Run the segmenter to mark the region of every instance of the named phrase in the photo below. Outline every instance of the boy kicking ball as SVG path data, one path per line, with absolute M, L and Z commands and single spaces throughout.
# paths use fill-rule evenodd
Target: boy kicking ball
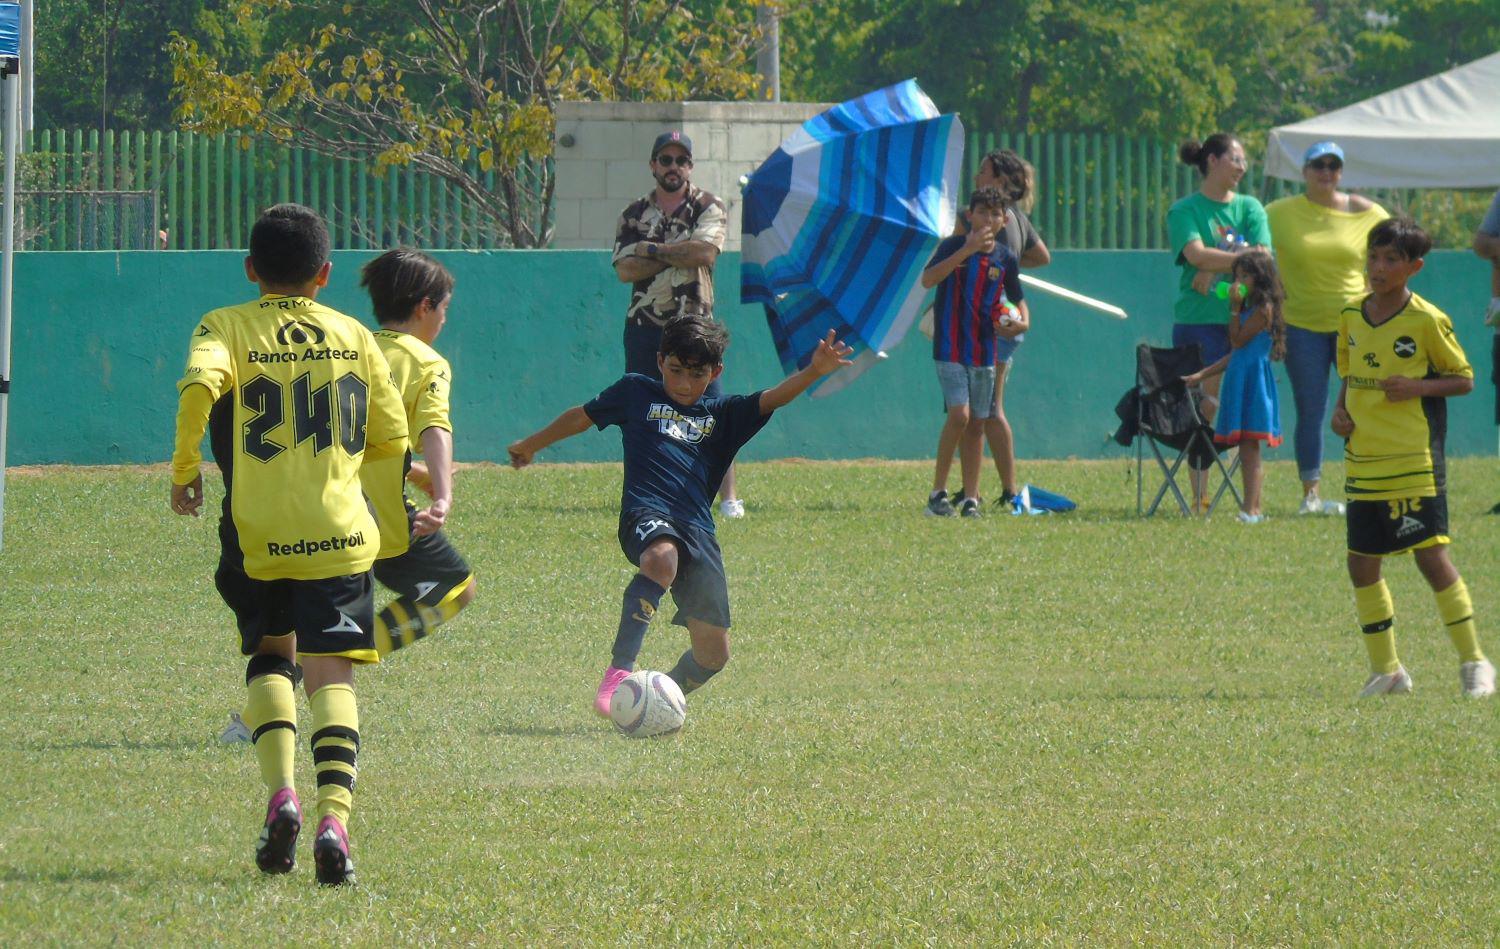
M 1383 558 L 1410 551 L 1437 598 L 1438 612 L 1460 657 L 1461 688 L 1466 695 L 1479 698 L 1495 693 L 1495 669 L 1480 650 L 1469 592 L 1449 556 L 1443 448 L 1447 398 L 1472 392 L 1473 372 L 1445 314 L 1406 286 L 1421 268 L 1432 241 L 1412 220 L 1393 217 L 1375 226 L 1367 242 L 1367 271 L 1371 293 L 1341 311 L 1337 365 L 1343 383 L 1332 419 L 1333 432 L 1346 439 L 1348 569 L 1354 587 L 1356 607 L 1372 669 L 1360 697 L 1411 692 L 1413 681 L 1396 656 L 1393 601 L 1381 575 Z
M 618 538 L 624 554 L 639 571 L 626 587 L 611 661 L 596 692 L 594 710 L 607 719 L 613 692 L 633 669 L 648 628 L 668 588 L 678 608 L 672 623 L 688 628 L 691 645 L 668 674 L 686 694 L 702 686 L 728 663 L 730 617 L 726 577 L 711 515 L 711 501 L 737 451 L 760 431 L 773 411 L 787 405 L 820 378 L 848 364 L 852 348 L 837 341 L 832 331 L 820 342 L 808 365 L 773 387 L 754 394 L 707 398 L 704 391 L 722 372 L 728 333 L 721 323 L 690 314 L 666 323 L 657 357 L 661 380 L 628 373 L 586 404 L 569 409 L 544 428 L 508 446 L 512 466 L 524 468 L 547 446 L 595 427 L 620 426 L 624 452 L 624 480 Z

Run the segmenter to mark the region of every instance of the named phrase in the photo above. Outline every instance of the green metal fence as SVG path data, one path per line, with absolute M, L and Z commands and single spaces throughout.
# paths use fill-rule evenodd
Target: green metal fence
M 1178 161 L 1176 145 L 1156 141 L 1100 134 L 1068 133 L 1019 134 L 971 133 L 967 136 L 965 194 L 971 185 L 981 157 L 997 148 L 1012 148 L 1036 168 L 1036 201 L 1030 216 L 1051 249 L 1166 249 L 1166 212 L 1175 200 L 1199 188 L 1198 171 Z M 1277 179 L 1265 180 L 1261 164 L 1252 163 L 1239 189 L 1268 201 L 1295 191 L 1300 186 Z
M 21 238 L 31 250 L 136 249 L 140 246 L 98 209 L 108 195 L 130 192 L 154 195 L 158 247 L 185 250 L 244 248 L 249 226 L 261 208 L 283 201 L 296 201 L 317 208 L 328 220 L 335 249 L 362 249 L 404 242 L 430 247 L 480 249 L 507 247 L 509 242 L 461 191 L 440 177 L 410 168 L 392 168 L 379 175 L 366 159 L 329 157 L 306 149 L 238 135 L 207 136 L 188 132 L 40 130 L 31 135 L 20 165 L 21 189 L 39 196 L 22 204 Z M 476 166 L 470 173 L 493 186 L 493 174 L 481 174 Z
M 188 132 L 42 130 L 31 135 L 20 167 L 22 192 L 20 239 L 31 250 L 142 249 L 152 243 L 172 250 L 241 249 L 257 211 L 279 201 L 298 201 L 318 209 L 329 222 L 335 249 L 365 249 L 403 242 L 431 248 L 488 249 L 508 247 L 508 238 L 480 214 L 472 199 L 442 178 L 410 168 L 392 168 L 379 175 L 367 159 L 323 156 L 308 149 L 237 135 L 206 136 Z M 980 158 L 995 147 L 1012 147 L 1036 167 L 1037 201 L 1030 216 L 1053 249 L 1163 249 L 1166 245 L 1165 214 L 1172 201 L 1198 188 L 1197 171 L 1177 161 L 1175 144 L 1095 133 L 969 133 L 964 188 L 970 186 Z M 1249 168 L 1241 189 L 1268 201 L 1294 191 L 1300 184 L 1265 178 L 1258 162 Z M 1385 193 L 1375 196 L 1389 207 L 1404 208 L 1414 200 L 1411 196 Z M 137 222 L 153 220 L 156 240 L 143 243 Z M 472 168 L 474 178 L 493 186 L 493 174 L 483 174 Z M 1441 210 L 1436 216 L 1456 217 L 1459 211 Z

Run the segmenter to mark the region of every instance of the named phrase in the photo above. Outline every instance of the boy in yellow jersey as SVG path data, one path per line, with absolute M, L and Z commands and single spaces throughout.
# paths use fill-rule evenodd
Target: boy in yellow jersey
M 1436 596 L 1439 614 L 1460 657 L 1460 675 L 1463 693 L 1474 698 L 1494 694 L 1495 669 L 1480 650 L 1467 587 L 1449 557 L 1444 462 L 1447 398 L 1472 392 L 1474 375 L 1446 314 L 1407 288 L 1408 280 L 1421 270 L 1432 240 L 1409 218 L 1391 218 L 1374 226 L 1367 241 L 1366 267 L 1371 293 L 1344 306 L 1340 315 L 1337 367 L 1343 383 L 1332 419 L 1333 431 L 1346 439 L 1346 469 L 1348 569 L 1354 587 L 1356 608 L 1372 668 L 1360 697 L 1410 692 L 1413 682 L 1396 655 L 1392 598 L 1381 576 L 1382 558 L 1410 551 Z
M 374 334 L 401 394 L 413 449 L 420 448 L 425 463 L 411 463 L 409 479 L 432 498 L 427 508 L 420 511 L 406 498 L 372 494 L 382 539 L 382 552 L 374 567 L 374 577 L 399 596 L 375 616 L 375 644 L 382 657 L 429 634 L 473 601 L 478 587 L 469 566 L 440 530 L 452 506 L 452 430 L 449 414 L 450 366 L 431 346 L 444 325 L 454 285 L 452 274 L 432 257 L 407 247 L 384 253 L 363 266 L 360 283 L 369 292 L 380 329 Z M 389 458 L 367 464 L 361 476 L 381 484 L 404 473 L 407 458 Z M 411 534 L 409 549 L 397 537 Z
M 186 370 L 180 384 L 170 506 L 177 514 L 198 516 L 204 500 L 199 447 L 206 426 L 226 486 L 219 527 L 221 556 L 214 582 L 235 616 L 248 665 L 244 721 L 251 730 L 261 774 L 271 796 L 255 859 L 262 872 L 290 872 L 302 818 L 293 782 L 296 725 L 295 684 L 303 678 L 311 709 L 319 823 L 313 849 L 319 883 L 335 885 L 354 880 L 347 833 L 359 743 L 359 720 L 353 685 L 354 664 L 376 662 L 371 569 L 382 541 L 363 494 L 400 498 L 400 468 L 383 483 L 361 482 L 359 471 L 367 458 L 404 456 L 407 447 L 406 416 L 388 366 L 371 333 L 356 320 L 314 302 L 330 273 L 328 230 L 314 211 L 287 203 L 265 210 L 252 229 L 244 273 L 262 292 L 258 299 L 206 313 L 193 333 Z

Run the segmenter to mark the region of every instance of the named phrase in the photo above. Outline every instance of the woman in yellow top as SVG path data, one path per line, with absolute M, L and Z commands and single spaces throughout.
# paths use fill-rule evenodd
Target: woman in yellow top
M 1294 447 L 1304 494 L 1298 514 L 1344 515 L 1342 503 L 1322 500 L 1319 493 L 1324 435 L 1330 393 L 1329 376 L 1335 362 L 1339 313 L 1347 301 L 1366 292 L 1364 262 L 1368 232 L 1389 214 L 1368 198 L 1339 191 L 1344 155 L 1338 144 L 1327 140 L 1310 146 L 1303 157 L 1304 194 L 1275 200 L 1266 210 L 1286 297 L 1283 314 L 1287 325 L 1285 367 L 1292 386 L 1296 412 Z

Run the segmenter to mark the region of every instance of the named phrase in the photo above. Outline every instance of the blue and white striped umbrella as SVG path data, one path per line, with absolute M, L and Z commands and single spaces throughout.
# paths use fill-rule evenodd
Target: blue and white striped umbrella
M 830 329 L 855 349 L 854 364 L 825 380 L 814 392 L 822 396 L 841 388 L 900 341 L 917 317 L 926 294 L 918 280 L 938 242 L 953 232 L 963 144 L 963 126 L 955 115 L 942 115 L 912 79 L 838 105 L 804 123 L 750 176 L 743 187 L 742 302 L 763 302 L 779 357 L 788 373 L 806 365 L 818 342 Z

